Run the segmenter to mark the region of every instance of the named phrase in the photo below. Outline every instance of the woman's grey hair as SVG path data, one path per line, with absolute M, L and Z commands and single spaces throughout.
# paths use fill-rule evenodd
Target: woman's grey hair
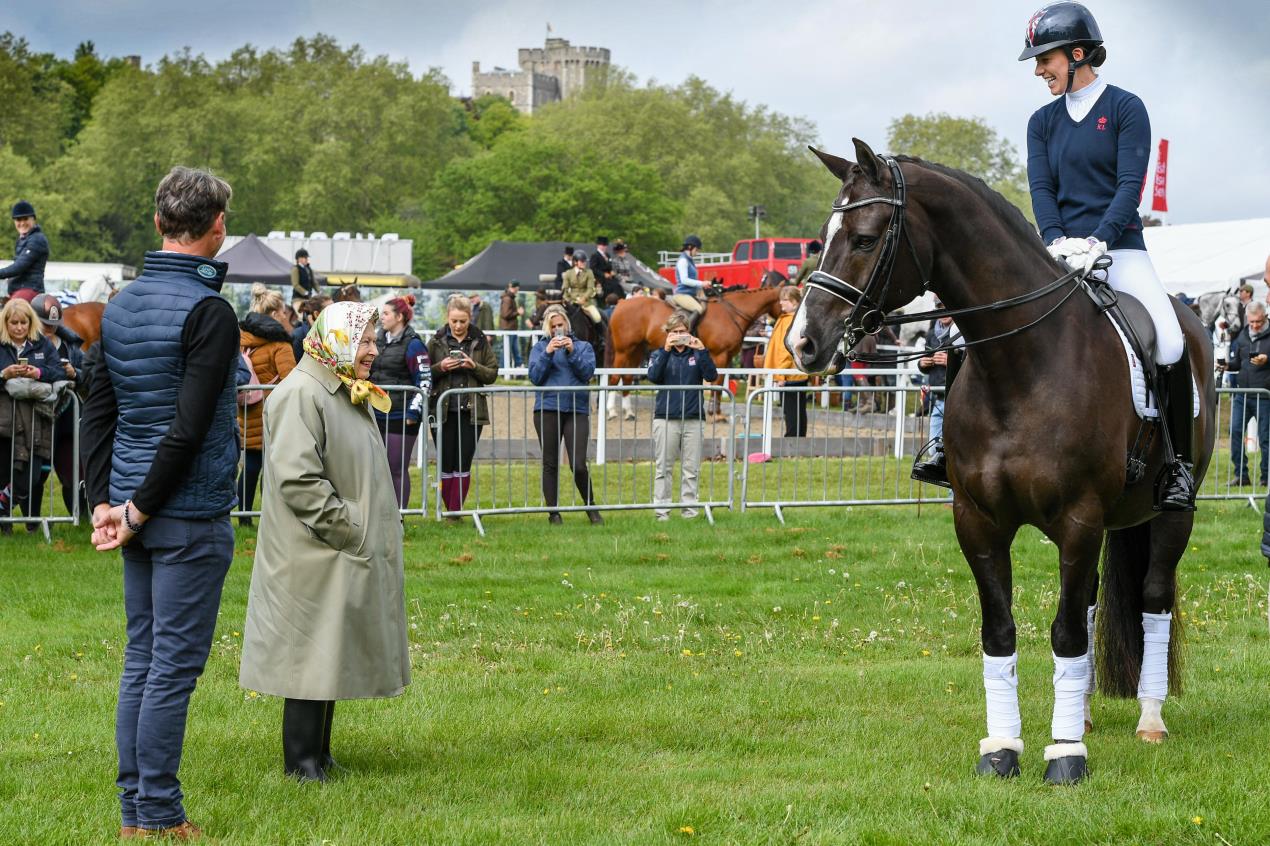
M 155 205 L 160 233 L 167 239 L 183 243 L 194 241 L 204 236 L 214 224 L 218 215 L 227 210 L 233 192 L 228 183 L 208 171 L 175 165 L 160 183 L 155 193 Z
M 571 322 L 564 307 L 560 305 L 552 305 L 544 309 L 542 316 L 541 323 L 544 330 L 549 330 L 550 322 L 551 317 L 558 315 L 564 320 L 566 331 L 571 334 L 572 330 Z

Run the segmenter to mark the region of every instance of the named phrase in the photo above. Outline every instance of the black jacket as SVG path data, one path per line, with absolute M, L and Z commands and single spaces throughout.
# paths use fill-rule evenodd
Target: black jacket
M 44 294 L 44 273 L 50 250 L 48 241 L 38 224 L 28 234 L 17 239 L 14 262 L 8 266 L 0 269 L 0 278 L 9 278 L 8 295 L 11 296 L 21 289 L 30 289 Z
M 1270 388 L 1270 323 L 1259 333 L 1252 335 L 1249 327 L 1245 326 L 1231 343 L 1227 355 L 1227 367 L 1228 371 L 1237 373 L 1237 387 L 1264 389 Z M 1258 365 L 1251 364 L 1251 357 L 1265 353 L 1268 357 L 1266 364 Z
M 270 316 L 255 312 L 250 312 L 240 323 L 240 329 L 266 341 L 291 343 L 293 339 L 280 322 Z
M 562 258 L 557 262 L 555 284 L 557 288 L 561 287 L 563 284 L 563 274 L 573 266 L 571 262 Z
M 947 377 L 947 365 L 933 365 L 923 366 L 919 358 L 918 365 L 919 370 L 927 376 L 929 385 L 933 387 L 945 386 Z M 931 319 L 926 336 L 927 349 L 933 353 L 938 348 L 948 343 L 949 330 L 942 335 L 938 334 L 940 329 L 937 319 Z M 957 354 L 950 350 L 946 350 L 950 355 Z M 954 326 L 950 325 L 947 329 L 951 330 Z

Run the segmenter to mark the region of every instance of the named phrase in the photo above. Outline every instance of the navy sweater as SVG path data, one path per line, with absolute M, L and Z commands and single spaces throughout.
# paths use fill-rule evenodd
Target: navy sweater
M 1108 84 L 1086 117 L 1078 124 L 1069 116 L 1063 96 L 1036 111 L 1029 120 L 1027 169 L 1034 214 L 1043 239 L 1048 244 L 1061 237 L 1093 237 L 1108 244 L 1109 249 L 1146 249 L 1138 210 L 1150 155 L 1151 131 L 1146 108 L 1137 96 Z
M 528 372 L 531 382 L 537 386 L 586 386 L 594 373 L 596 361 L 593 346 L 571 334 L 573 342 L 573 352 L 569 353 L 559 348 L 549 355 L 546 351 L 548 341 L 545 337 L 537 342 L 530 353 Z M 535 399 L 533 411 L 556 411 L 564 413 L 589 414 L 590 392 L 584 391 L 537 393 Z
M 647 372 L 648 381 L 660 385 L 688 385 L 699 386 L 706 382 L 711 382 L 719 376 L 708 351 L 685 348 L 660 349 L 653 350 Z M 659 390 L 656 396 L 654 418 L 670 420 L 700 419 L 704 416 L 701 390 Z

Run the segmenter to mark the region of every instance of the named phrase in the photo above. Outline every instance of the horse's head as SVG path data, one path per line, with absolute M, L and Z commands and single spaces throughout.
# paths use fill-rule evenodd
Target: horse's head
M 844 363 L 838 347 L 846 335 L 849 349 L 882 328 L 884 315 L 921 294 L 922 279 L 913 261 L 896 261 L 903 239 L 909 243 L 905 252 L 915 251 L 904 228 L 906 206 L 904 178 L 895 159 L 880 159 L 864 142 L 853 138 L 858 161 L 854 163 L 812 148 L 819 159 L 843 183 L 820 235 L 824 246 L 819 269 L 810 276 L 802 302 L 785 340 L 799 368 L 807 372 L 837 372 Z

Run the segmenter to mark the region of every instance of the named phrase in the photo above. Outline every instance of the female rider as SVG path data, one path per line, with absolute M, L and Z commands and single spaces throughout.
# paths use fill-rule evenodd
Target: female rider
M 1160 510 L 1194 510 L 1195 493 L 1192 472 L 1192 377 L 1181 328 L 1171 300 L 1159 280 L 1147 255 L 1138 209 L 1148 164 L 1151 136 L 1148 114 L 1139 97 L 1103 81 L 1094 71 L 1107 58 L 1100 30 L 1092 14 L 1078 2 L 1060 2 L 1047 5 L 1030 17 L 1019 62 L 1035 58 L 1035 73 L 1058 99 L 1037 110 L 1029 120 L 1027 169 L 1033 208 L 1038 227 L 1051 254 L 1074 268 L 1089 269 L 1098 257 L 1107 253 L 1114 259 L 1107 276 L 1111 288 L 1137 298 L 1149 311 L 1156 330 L 1156 387 L 1174 454 L 1167 479 L 1156 491 Z

